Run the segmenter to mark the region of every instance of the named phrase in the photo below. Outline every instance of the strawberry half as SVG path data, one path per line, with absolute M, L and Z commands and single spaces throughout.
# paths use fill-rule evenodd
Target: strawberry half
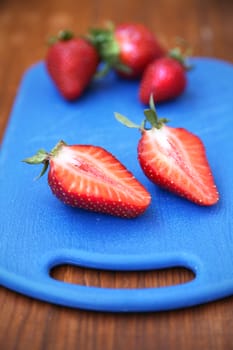
M 49 47 L 45 61 L 48 73 L 63 97 L 68 100 L 73 100 L 78 99 L 89 85 L 97 69 L 99 62 L 99 56 L 93 45 L 84 38 L 74 38 L 72 33 L 68 31 L 60 31 L 57 38 L 53 38 L 52 43 Z
M 115 27 L 111 25 L 105 29 L 96 29 L 94 28 L 89 31 L 88 38 L 91 41 L 98 51 L 102 61 L 106 64 L 104 72 L 107 72 L 110 68 L 114 68 L 120 75 L 126 78 L 136 78 L 140 77 L 147 65 L 155 59 L 164 55 L 165 51 L 161 44 L 152 32 L 144 25 L 140 23 L 122 23 Z
M 44 175 L 49 165 L 48 182 L 50 187 L 54 195 L 63 202 L 68 205 L 92 211 L 105 213 L 126 218 L 133 218 L 138 216 L 144 212 L 149 205 L 151 200 L 150 194 L 147 191 L 135 178 L 111 153 L 100 147 L 89 145 L 75 145 L 69 146 L 61 140 L 50 153 L 41 150 L 34 156 L 23 160 L 29 164 L 45 164 L 40 176 Z
M 138 144 L 138 159 L 141 167 L 145 175 L 154 183 L 164 188 L 197 204 L 209 206 L 214 204 L 218 201 L 219 196 L 206 156 L 205 148 L 200 138 L 187 130 L 183 128 L 175 128 L 164 125 L 169 120 L 163 119 L 158 119 L 155 108 L 152 96 L 150 99 L 150 108 L 144 111 L 146 118 L 140 127 L 133 123 L 126 118 L 117 113 L 115 115 L 118 120 L 128 127 L 139 128 L 142 134 Z M 152 128 L 145 128 L 148 121 Z

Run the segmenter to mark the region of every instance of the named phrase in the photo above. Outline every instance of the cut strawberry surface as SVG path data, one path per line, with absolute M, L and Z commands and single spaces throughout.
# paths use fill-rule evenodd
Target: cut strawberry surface
M 50 167 L 48 175 L 48 182 L 52 191 L 60 200 L 69 205 L 97 212 L 101 212 L 113 215 L 130 218 L 136 217 L 144 212 L 150 203 L 151 198 L 149 194 L 143 186 L 111 153 L 100 147 L 89 145 L 79 145 L 67 146 L 64 142 L 60 142 L 50 154 L 44 152 L 44 158 L 41 162 L 41 150 L 39 153 L 40 157 L 39 161 L 36 160 L 37 155 L 24 161 L 30 164 L 44 163 L 46 169 L 49 163 Z
M 196 203 L 202 205 L 211 205 L 217 202 L 218 198 L 218 194 L 206 157 L 204 145 L 199 138 L 183 128 L 173 128 L 164 126 L 160 129 L 151 129 L 143 134 L 138 146 L 138 159 L 143 170 L 150 180 L 159 185 L 181 196 L 183 196 Z
M 219 196 L 207 158 L 204 145 L 198 136 L 183 128 L 177 128 L 166 126 L 168 120 L 157 117 L 152 94 L 150 100 L 150 109 L 145 110 L 144 113 L 146 118 L 141 125 L 137 125 L 128 120 L 127 118 L 116 113 L 116 118 L 125 125 L 132 128 L 140 128 L 142 135 L 138 144 L 138 160 L 142 169 L 145 174 L 151 181 L 160 186 L 197 204 L 206 206 L 215 204 L 218 200 Z M 151 128 L 146 127 L 147 122 L 151 124 Z

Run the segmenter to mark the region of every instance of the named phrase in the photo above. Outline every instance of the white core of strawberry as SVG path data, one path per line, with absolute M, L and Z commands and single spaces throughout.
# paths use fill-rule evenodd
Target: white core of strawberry
M 149 133 L 153 143 L 154 143 L 154 149 L 160 153 L 160 159 L 165 158 L 168 163 L 173 167 L 178 167 L 184 171 L 191 178 L 196 179 L 196 181 L 200 181 L 199 176 L 192 170 L 193 168 L 188 155 L 179 139 L 173 135 L 169 127 L 164 126 L 160 129 L 153 128 L 146 133 Z
M 156 142 L 161 148 L 162 149 L 167 151 L 168 153 L 171 149 L 171 145 L 169 141 L 169 133 L 166 132 L 166 128 L 164 125 L 161 129 L 153 128 L 152 129 L 147 131 L 149 134 L 150 132 L 153 138 Z

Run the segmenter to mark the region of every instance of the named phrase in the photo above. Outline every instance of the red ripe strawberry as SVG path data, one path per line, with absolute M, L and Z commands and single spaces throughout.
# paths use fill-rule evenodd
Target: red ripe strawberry
M 55 41 L 53 39 L 53 44 L 49 47 L 45 61 L 48 72 L 58 89 L 65 99 L 70 100 L 74 100 L 80 97 L 91 81 L 99 63 L 99 56 L 93 45 L 85 39 L 81 38 L 74 38 L 71 32 L 66 31 L 61 31 Z
M 185 89 L 187 84 L 186 72 L 184 65 L 176 59 L 171 57 L 163 57 L 156 60 L 149 64 L 144 73 L 141 80 L 139 88 L 139 98 L 142 103 L 147 104 L 149 103 L 150 95 L 152 94 L 155 102 L 160 102 L 172 99 L 177 97 L 182 94 Z
M 106 63 L 106 70 L 112 67 L 112 68 L 116 69 L 119 74 L 127 78 L 136 78 L 140 77 L 147 65 L 155 59 L 164 55 L 165 51 L 153 33 L 145 26 L 139 23 L 123 23 L 113 28 L 112 26 L 106 29 L 90 29 L 89 38 L 96 47 L 101 57 L 102 61 Z
M 135 178 L 111 153 L 100 147 L 89 145 L 75 145 L 69 146 L 61 140 L 50 153 L 40 150 L 35 156 L 23 160 L 27 163 L 32 164 L 39 164 L 43 162 L 44 166 L 40 176 L 44 175 L 49 165 L 48 182 L 50 187 L 55 196 L 63 202 L 68 205 L 84 209 L 127 218 L 133 218 L 143 213 L 149 205 L 151 200 L 150 195 L 144 187 Z
M 138 145 L 138 159 L 141 167 L 146 176 L 154 183 L 167 189 L 172 192 L 198 204 L 209 206 L 214 204 L 218 201 L 219 197 L 210 168 L 207 160 L 204 146 L 200 138 L 183 128 L 177 128 L 166 126 L 167 119 L 158 119 L 155 109 L 152 97 L 150 100 L 150 109 L 145 110 L 146 121 L 140 126 L 136 125 L 123 116 L 116 114 L 116 118 L 128 127 L 140 128 L 142 135 Z M 151 124 L 151 128 L 146 128 L 147 121 Z

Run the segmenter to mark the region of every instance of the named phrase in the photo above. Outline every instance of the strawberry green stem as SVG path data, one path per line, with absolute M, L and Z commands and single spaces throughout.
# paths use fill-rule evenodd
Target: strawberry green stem
M 62 40 L 64 41 L 72 39 L 74 37 L 73 33 L 69 30 L 61 30 L 60 32 L 59 30 L 58 36 L 58 40 Z
M 164 118 L 158 118 L 157 112 L 156 111 L 154 102 L 152 94 L 150 97 L 150 101 L 149 106 L 151 107 L 145 110 L 144 111 L 145 118 L 143 121 L 141 125 L 136 124 L 124 116 L 119 113 L 114 113 L 116 119 L 121 123 L 127 127 L 132 128 L 136 128 L 142 131 L 148 130 L 152 128 L 160 129 L 163 125 L 169 121 L 168 119 Z M 148 121 L 151 127 L 147 128 L 146 125 Z
M 146 127 L 146 123 L 149 122 L 152 128 L 160 129 L 164 124 L 168 122 L 168 119 L 164 118 L 159 118 L 156 110 L 154 102 L 153 95 L 151 94 L 150 96 L 149 107 L 151 107 L 145 110 L 144 109 L 144 114 L 146 118 L 145 117 L 144 124 L 144 130 Z
M 188 53 L 189 51 L 182 53 L 181 48 L 179 47 L 175 47 L 168 52 L 168 56 L 178 61 L 183 67 L 186 71 L 187 71 L 191 70 L 194 66 L 188 63 L 187 64 Z
M 60 30 L 56 36 L 53 36 L 49 38 L 48 43 L 49 45 L 53 45 L 58 42 L 61 41 L 67 41 L 73 38 L 74 37 L 73 33 L 69 30 Z

